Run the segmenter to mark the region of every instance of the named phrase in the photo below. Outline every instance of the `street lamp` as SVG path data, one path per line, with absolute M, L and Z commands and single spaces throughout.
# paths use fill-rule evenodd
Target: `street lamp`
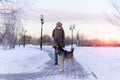
M 24 34 L 24 48 L 26 43 L 26 38 L 25 37 L 26 35 L 25 34 L 27 31 L 25 29 Z
M 25 47 L 26 39 L 25 38 L 25 34 L 27 31 L 26 30 L 22 28 L 23 36 L 23 47 Z
M 44 17 L 41 13 L 40 17 L 41 23 L 41 33 L 40 44 L 40 48 L 42 51 L 42 29 L 44 22 Z
M 74 25 L 70 25 L 71 35 L 72 37 L 71 48 L 73 47 L 73 29 L 75 29 L 75 23 Z

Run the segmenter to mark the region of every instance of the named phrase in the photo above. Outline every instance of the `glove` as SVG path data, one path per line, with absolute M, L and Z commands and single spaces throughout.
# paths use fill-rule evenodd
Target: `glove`
M 54 38 L 54 42 L 57 43 L 59 42 L 58 38 Z

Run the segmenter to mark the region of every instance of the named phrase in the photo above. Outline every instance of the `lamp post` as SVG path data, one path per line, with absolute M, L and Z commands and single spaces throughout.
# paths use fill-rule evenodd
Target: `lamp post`
M 41 33 L 40 44 L 40 48 L 42 51 L 42 30 L 44 22 L 44 17 L 41 13 L 40 17 L 41 25 Z
M 71 45 L 71 49 L 73 46 L 73 29 L 75 29 L 75 23 L 74 25 L 70 25 L 71 34 L 72 40 Z
M 25 47 L 26 39 L 25 38 L 25 34 L 27 31 L 23 29 L 22 28 L 23 34 L 23 47 Z
M 25 29 L 24 34 L 24 48 L 26 43 L 26 38 L 25 37 L 26 35 L 25 34 L 27 31 Z

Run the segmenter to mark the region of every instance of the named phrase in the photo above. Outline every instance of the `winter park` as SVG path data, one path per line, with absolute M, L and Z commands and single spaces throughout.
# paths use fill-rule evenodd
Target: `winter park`
M 120 32 L 120 0 L 91 0 L 93 1 L 87 0 L 0 0 L 0 80 L 120 80 L 120 36 L 119 38 Z

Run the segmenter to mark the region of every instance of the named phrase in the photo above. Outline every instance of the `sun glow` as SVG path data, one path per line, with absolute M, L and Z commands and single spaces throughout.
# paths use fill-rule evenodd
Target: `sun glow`
M 110 38 L 109 37 L 106 37 L 105 36 L 104 41 L 109 42 L 110 40 Z

